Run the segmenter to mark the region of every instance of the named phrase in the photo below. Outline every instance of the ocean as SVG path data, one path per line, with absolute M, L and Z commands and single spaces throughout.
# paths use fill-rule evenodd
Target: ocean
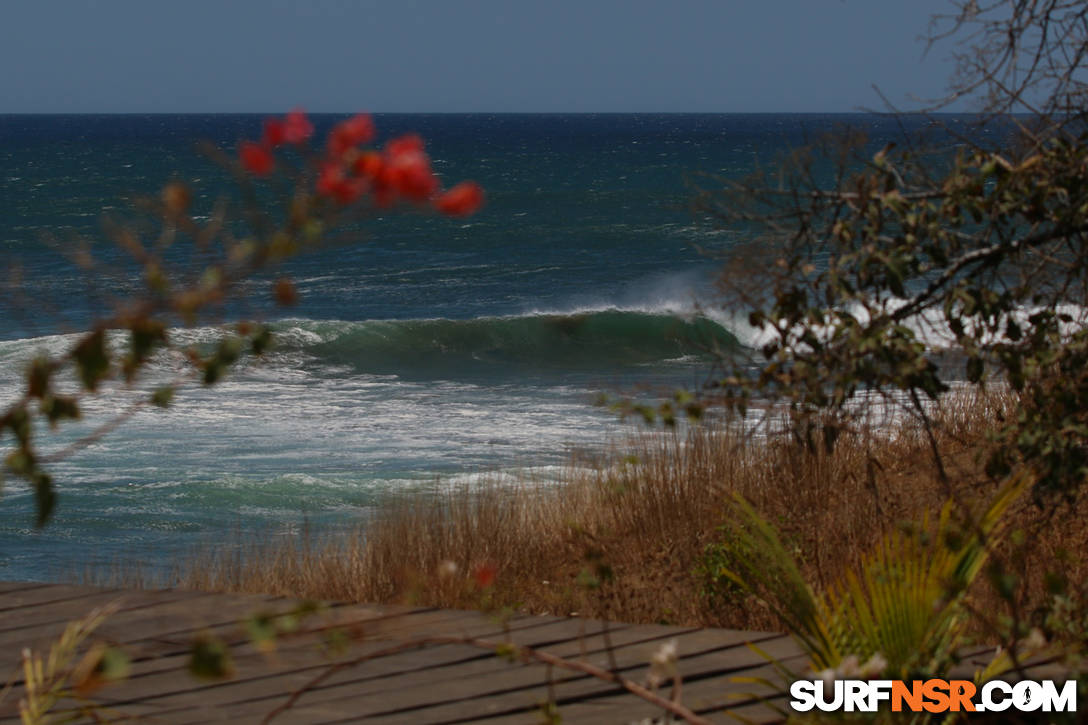
M 474 178 L 488 191 L 486 208 L 468 219 L 393 214 L 368 221 L 358 239 L 293 260 L 285 267 L 301 294 L 296 307 L 238 306 L 227 313 L 271 321 L 278 345 L 262 360 L 246 360 L 219 386 L 185 386 L 170 409 L 143 411 L 101 441 L 52 467 L 60 499 L 50 524 L 35 530 L 32 495 L 19 479 L 7 479 L 0 502 L 0 580 L 50 580 L 124 560 L 161 572 L 192 547 L 226 545 L 242 534 L 297 536 L 363 523 L 390 494 L 504 476 L 549 480 L 576 456 L 596 456 L 631 428 L 592 402 L 600 394 L 649 397 L 702 384 L 711 368 L 707 347 L 750 344 L 749 332 L 714 299 L 715 253 L 736 242 L 743 230 L 721 228 L 692 212 L 693 180 L 741 176 L 772 163 L 786 149 L 847 123 L 865 129 L 875 150 L 901 132 L 899 120 L 867 115 L 705 115 L 669 114 L 378 115 L 374 118 L 382 138 L 413 130 L 425 137 L 437 171 L 447 183 Z M 260 115 L 0 115 L 0 243 L 7 275 L 19 269 L 19 284 L 0 301 L 0 396 L 7 402 L 18 396 L 25 366 L 40 350 L 59 352 L 132 282 L 121 275 L 103 283 L 68 261 L 64 253 L 86 242 L 107 265 L 121 257 L 102 229 L 104 215 L 126 219 L 133 200 L 180 178 L 198 190 L 194 208 L 208 210 L 225 185 L 223 172 L 195 149 L 200 140 L 226 148 L 259 135 Z M 170 374 L 164 363 L 130 390 L 87 403 L 88 416 L 99 420 Z M 219 319 L 171 333 L 177 341 L 213 339 Z M 41 434 L 42 449 L 58 450 L 86 425 Z M 315 116 L 319 136 L 341 116 Z

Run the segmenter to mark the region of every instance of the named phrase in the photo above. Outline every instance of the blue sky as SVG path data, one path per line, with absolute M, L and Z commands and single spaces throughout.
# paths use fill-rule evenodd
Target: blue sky
M 695 111 L 718 112 L 843 112 L 881 105 L 874 83 L 895 103 L 910 106 L 910 96 L 934 97 L 943 91 L 950 70 L 945 47 L 922 59 L 929 15 L 949 9 L 948 0 L 215 0 L 3 0 L 0 37 L 0 112 L 272 112 L 300 104 L 313 112 L 470 112 Z

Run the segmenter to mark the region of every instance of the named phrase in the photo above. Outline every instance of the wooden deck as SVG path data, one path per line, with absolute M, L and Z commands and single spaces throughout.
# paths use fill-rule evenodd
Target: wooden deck
M 110 720 L 133 719 L 140 722 L 195 723 L 229 720 L 238 723 L 259 723 L 294 696 L 293 703 L 270 721 L 277 723 L 329 723 L 362 720 L 384 723 L 542 723 L 541 704 L 552 696 L 564 723 L 622 723 L 662 717 L 664 711 L 613 684 L 585 674 L 534 663 L 512 662 L 474 644 L 419 642 L 420 638 L 467 638 L 515 644 L 610 669 L 609 639 L 616 672 L 631 680 L 644 683 L 651 655 L 666 641 L 677 639 L 684 705 L 713 720 L 729 721 L 727 707 L 759 720 L 776 720 L 776 713 L 757 697 L 735 697 L 761 688 L 731 681 L 735 676 L 771 675 L 765 659 L 746 645 L 751 642 L 776 657 L 796 658 L 797 650 L 790 638 L 776 634 L 611 623 L 606 636 L 602 621 L 517 615 L 505 624 L 481 613 L 417 608 L 334 604 L 306 621 L 303 631 L 280 639 L 271 655 L 255 648 L 241 623 L 256 612 L 289 612 L 296 603 L 282 598 L 173 591 L 126 591 L 53 584 L 0 582 L 0 666 L 13 685 L 0 702 L 0 724 L 18 722 L 18 702 L 23 695 L 21 657 L 25 647 L 44 654 L 70 621 L 109 604 L 118 608 L 97 630 L 94 638 L 120 646 L 133 660 L 129 679 L 94 692 L 90 698 Z M 191 643 L 199 633 L 211 633 L 230 645 L 235 672 L 229 680 L 197 680 L 186 671 Z M 352 641 L 335 656 L 321 643 L 330 630 L 347 634 Z M 61 710 L 76 704 L 67 700 L 56 706 Z M 668 698 L 669 685 L 659 693 Z
M 611 623 L 606 635 L 602 621 L 541 616 L 515 616 L 504 625 L 491 617 L 475 612 L 399 607 L 331 604 L 296 633 L 278 640 L 274 652 L 260 652 L 240 624 L 256 612 L 282 613 L 296 606 L 284 598 L 175 591 L 126 591 L 52 584 L 0 582 L 0 665 L 13 685 L 0 701 L 0 725 L 19 722 L 17 703 L 23 695 L 21 655 L 25 647 L 44 654 L 69 623 L 99 606 L 113 605 L 117 609 L 96 632 L 96 638 L 121 647 L 133 661 L 129 679 L 94 692 L 90 697 L 107 719 L 158 723 L 259 722 L 292 723 L 334 723 L 363 720 L 381 723 L 538 723 L 544 721 L 540 704 L 552 698 L 564 723 L 626 723 L 662 717 L 663 710 L 610 683 L 584 673 L 506 659 L 473 644 L 420 640 L 450 638 L 508 642 L 615 671 L 634 682 L 645 682 L 650 658 L 664 642 L 677 639 L 684 706 L 713 721 L 733 721 L 727 710 L 760 722 L 780 719 L 766 688 L 734 680 L 738 677 L 776 677 L 764 658 L 749 643 L 799 670 L 803 664 L 794 641 L 780 634 Z M 187 672 L 191 642 L 201 633 L 214 635 L 230 646 L 235 672 L 229 680 L 197 680 Z M 333 656 L 323 644 L 331 631 L 350 636 L 348 646 Z M 76 704 L 68 699 L 57 705 L 62 710 Z

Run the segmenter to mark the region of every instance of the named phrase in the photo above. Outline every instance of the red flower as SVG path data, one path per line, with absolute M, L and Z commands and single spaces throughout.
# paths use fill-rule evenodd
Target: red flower
M 262 176 L 272 172 L 274 165 L 274 158 L 266 147 L 253 142 L 246 141 L 241 144 L 239 154 L 242 165 L 251 173 Z
M 479 184 L 471 181 L 466 181 L 458 184 L 442 194 L 434 201 L 435 206 L 441 213 L 453 216 L 467 216 L 479 209 L 484 199 L 484 193 Z
M 373 198 L 374 205 L 380 208 L 385 208 L 392 205 L 396 197 L 396 190 L 392 187 L 385 171 L 385 161 L 382 155 L 373 151 L 365 151 L 357 156 L 352 163 L 351 167 L 354 174 L 361 179 L 365 179 L 369 183 Z
M 405 197 L 418 201 L 423 201 L 431 197 L 438 188 L 438 180 L 434 175 L 428 158 L 423 151 L 423 143 L 419 136 L 407 135 L 391 141 L 386 145 L 386 155 L 379 181 Z
M 367 182 L 363 179 L 355 177 L 350 177 L 345 179 L 343 183 L 338 186 L 336 196 L 337 200 L 342 204 L 346 205 L 354 202 L 364 195 L 367 189 Z
M 423 201 L 430 198 L 438 188 L 438 181 L 431 171 L 425 157 L 409 160 L 403 158 L 390 165 L 390 180 L 393 186 L 401 195 L 416 201 Z
M 367 183 L 365 179 L 346 176 L 343 168 L 338 162 L 326 162 L 322 165 L 316 184 L 318 194 L 334 198 L 341 204 L 349 204 L 357 200 L 366 191 Z
M 264 120 L 262 142 L 269 147 L 274 147 L 282 145 L 286 142 L 286 125 L 284 121 L 276 118 L 269 118 Z
M 353 162 L 353 170 L 356 175 L 373 180 L 378 178 L 381 174 L 383 163 L 382 157 L 379 153 L 372 151 L 366 151 L 359 155 Z
M 485 589 L 491 587 L 495 580 L 497 573 L 497 567 L 493 564 L 489 562 L 485 562 L 476 567 L 473 574 L 474 580 L 477 586 L 481 589 Z
M 319 194 L 327 196 L 331 196 L 334 192 L 336 185 L 340 183 L 344 178 L 343 170 L 339 163 L 330 161 L 322 163 L 316 185 L 316 189 Z
M 303 144 L 313 133 L 314 127 L 301 108 L 296 108 L 289 112 L 284 119 L 284 139 L 287 143 L 296 144 Z
M 416 134 L 407 134 L 387 142 L 385 149 L 386 153 L 390 156 L 396 156 L 411 153 L 422 153 L 424 150 L 424 143 L 421 137 Z
M 373 186 L 372 193 L 374 205 L 379 208 L 387 208 L 391 206 L 396 199 L 396 192 L 390 187 L 379 181 Z
M 329 151 L 338 157 L 358 145 L 366 143 L 373 139 L 375 134 L 375 128 L 371 116 L 367 114 L 358 114 L 336 125 L 329 134 L 328 141 Z

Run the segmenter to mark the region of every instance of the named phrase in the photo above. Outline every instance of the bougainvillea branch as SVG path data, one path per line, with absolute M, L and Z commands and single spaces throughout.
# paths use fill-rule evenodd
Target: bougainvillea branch
M 320 246 L 329 238 L 361 237 L 358 221 L 398 206 L 409 212 L 464 216 L 476 212 L 484 202 L 483 190 L 473 182 L 463 182 L 444 192 L 419 135 L 409 134 L 390 139 L 380 149 L 364 147 L 378 136 L 372 117 L 360 113 L 333 126 L 322 144 L 310 147 L 316 129 L 303 110 L 295 109 L 284 116 L 265 119 L 259 140 L 242 140 L 233 155 L 212 147 L 209 156 L 233 175 L 242 204 L 239 210 L 221 202 L 203 223 L 192 213 L 193 189 L 173 181 L 157 197 L 141 203 L 160 229 L 151 243 L 134 228 L 120 223 L 109 228 L 110 236 L 127 255 L 139 292 L 98 311 L 98 319 L 61 354 L 39 356 L 27 368 L 24 391 L 0 413 L 0 438 L 7 446 L 3 461 L 6 471 L 25 480 L 35 492 L 37 526 L 46 524 L 57 502 L 52 479 L 44 465 L 69 455 L 113 430 L 145 405 L 134 403 L 75 443 L 47 455 L 38 449 L 42 421 L 52 430 L 83 416 L 82 399 L 136 386 L 150 360 L 174 351 L 183 368 L 178 379 L 194 378 L 212 386 L 245 354 L 262 355 L 272 342 L 268 327 L 243 321 L 224 331 L 218 341 L 206 347 L 183 346 L 174 331 L 221 313 L 227 300 L 252 297 L 252 283 L 284 260 Z M 299 295 L 289 278 L 281 276 L 271 282 L 271 298 L 279 307 L 293 305 Z M 145 402 L 166 408 L 174 397 L 176 383 L 147 392 Z M 177 260 L 187 244 L 194 263 L 185 266 Z M 79 258 L 89 275 L 100 272 L 93 260 Z M 264 186 L 291 191 L 272 198 L 263 191 Z

